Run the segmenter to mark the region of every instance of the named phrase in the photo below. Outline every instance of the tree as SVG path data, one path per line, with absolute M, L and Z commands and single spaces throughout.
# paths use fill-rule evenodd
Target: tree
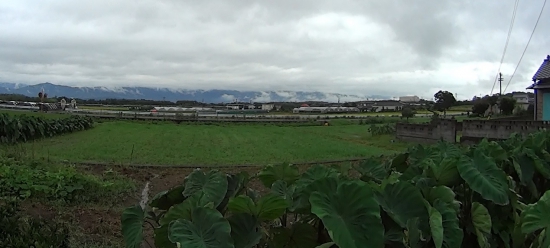
M 448 91 L 443 91 L 441 90 L 434 94 L 435 102 L 434 108 L 439 111 L 443 112 L 445 117 L 447 109 L 453 106 L 458 102 L 452 93 Z
M 404 107 L 401 112 L 402 117 L 406 118 L 408 122 L 408 119 L 414 117 L 415 113 L 410 107 Z
M 485 99 L 479 99 L 475 101 L 473 106 L 472 107 L 472 114 L 474 114 L 478 116 L 483 116 L 489 107 L 489 104 L 487 100 Z
M 515 107 L 516 101 L 514 98 L 510 97 L 503 97 L 500 99 L 499 106 L 500 109 L 504 115 L 510 115 L 512 114 Z

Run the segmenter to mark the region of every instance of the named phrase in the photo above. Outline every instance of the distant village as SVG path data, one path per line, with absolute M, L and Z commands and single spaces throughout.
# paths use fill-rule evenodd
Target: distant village
M 409 107 L 413 109 L 424 109 L 427 103 L 433 103 L 433 101 L 422 99 L 417 96 L 403 96 L 395 100 L 367 100 L 351 102 L 337 103 L 322 101 L 282 102 L 270 102 L 266 103 L 254 102 L 241 102 L 237 100 L 229 103 L 215 104 L 211 104 L 194 101 L 179 101 L 175 102 L 163 101 L 121 99 L 91 100 L 76 99 L 60 97 L 49 99 L 48 102 L 26 101 L 0 100 L 0 108 L 11 108 L 35 110 L 41 109 L 49 111 L 56 111 L 70 109 L 78 109 L 77 103 L 88 106 L 108 106 L 127 107 L 129 111 L 173 112 L 239 113 L 253 113 L 282 112 L 300 114 L 357 113 L 360 112 L 396 112 L 400 111 L 405 107 Z M 519 92 L 514 92 L 511 96 L 516 99 L 517 105 L 526 110 L 529 104 L 533 104 L 533 98 L 529 93 Z M 463 104 L 471 104 L 471 101 L 463 101 Z

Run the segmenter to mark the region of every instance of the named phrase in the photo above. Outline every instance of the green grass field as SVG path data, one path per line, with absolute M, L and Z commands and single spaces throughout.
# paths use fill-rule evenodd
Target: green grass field
M 178 125 L 170 123 L 152 124 L 129 122 L 103 122 L 90 130 L 28 143 L 19 146 L 4 148 L 8 152 L 16 152 L 19 148 L 29 156 L 57 161 L 67 160 L 73 162 L 86 161 L 162 165 L 182 165 L 195 166 L 206 165 L 210 166 L 223 165 L 255 164 L 260 165 L 285 162 L 302 162 L 363 157 L 375 155 L 388 154 L 405 149 L 407 144 L 391 141 L 394 137 L 386 136 L 373 137 L 367 132 L 368 126 L 364 125 L 285 127 L 270 125 L 230 125 L 226 126 L 206 125 Z

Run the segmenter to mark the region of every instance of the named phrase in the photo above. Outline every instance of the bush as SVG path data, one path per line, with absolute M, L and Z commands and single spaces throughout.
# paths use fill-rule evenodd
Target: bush
M 26 218 L 22 216 L 19 210 L 19 204 L 17 200 L 13 198 L 0 198 L 0 247 L 57 247 L 61 248 L 68 247 L 69 239 L 69 228 L 64 224 L 38 218 Z
M 130 180 L 120 178 L 115 175 L 102 178 L 93 175 L 81 173 L 71 166 L 54 166 L 41 163 L 27 162 L 18 161 L 12 158 L 8 158 L 0 157 L 0 197 L 16 197 L 20 199 L 24 199 L 30 197 L 49 200 L 61 201 L 69 203 L 80 202 L 99 202 L 104 201 L 108 202 L 113 199 L 117 199 L 121 195 L 133 191 L 136 185 Z

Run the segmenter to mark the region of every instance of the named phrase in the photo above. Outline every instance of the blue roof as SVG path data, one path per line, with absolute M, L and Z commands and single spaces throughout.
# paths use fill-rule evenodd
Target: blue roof
M 536 84 L 536 81 L 544 79 L 550 79 L 550 55 L 547 55 L 547 57 L 537 71 L 533 77 L 532 79 Z

